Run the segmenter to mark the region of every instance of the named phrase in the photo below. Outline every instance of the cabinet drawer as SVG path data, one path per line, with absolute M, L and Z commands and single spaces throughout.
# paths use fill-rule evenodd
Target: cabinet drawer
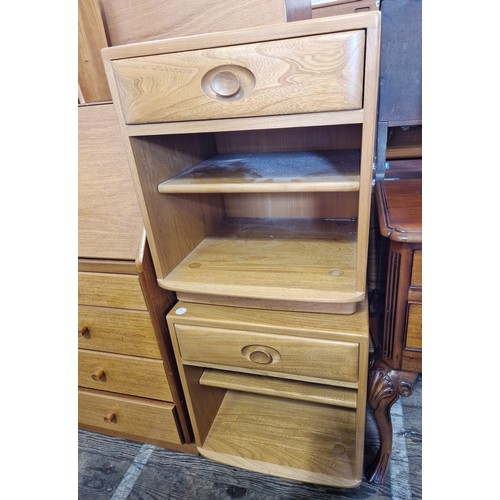
M 139 396 L 166 401 L 172 401 L 172 396 L 163 365 L 162 361 L 112 354 L 94 352 L 79 349 L 78 359 L 78 386 L 126 394 Z
M 422 250 L 415 250 L 413 253 L 413 258 L 411 276 L 411 286 L 422 286 Z
M 407 327 L 405 347 L 412 349 L 422 349 L 422 304 L 416 303 L 408 303 L 407 314 Z
M 78 405 L 78 422 L 83 425 L 116 433 L 122 433 L 133 439 L 162 442 L 163 441 L 180 444 L 181 442 L 175 416 L 175 408 L 174 404 L 123 396 L 119 396 L 80 389 Z
M 130 309 L 147 310 L 140 284 L 137 276 L 130 275 L 108 274 L 101 273 L 79 272 L 78 287 L 78 300 L 80 305 L 86 305 L 103 306 Z
M 365 32 L 358 30 L 269 41 L 256 43 L 114 60 L 112 66 L 126 123 L 133 124 L 239 117 L 262 116 L 358 109 L 362 108 Z
M 85 349 L 161 359 L 149 313 L 140 311 L 87 306 L 80 305 L 78 309 L 78 329 L 79 335 L 78 339 L 79 347 Z
M 189 364 L 189 361 L 236 367 L 324 379 L 353 382 L 358 381 L 358 344 L 354 343 L 322 340 L 307 338 L 229 330 L 224 330 L 176 324 L 175 330 L 182 359 Z

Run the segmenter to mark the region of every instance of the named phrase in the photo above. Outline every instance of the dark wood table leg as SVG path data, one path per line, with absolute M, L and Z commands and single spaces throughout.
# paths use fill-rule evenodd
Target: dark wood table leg
M 380 436 L 380 447 L 376 458 L 368 468 L 366 472 L 367 481 L 379 484 L 384 483 L 391 456 L 392 444 L 392 424 L 390 411 L 393 404 L 397 401 L 400 396 L 409 397 L 413 392 L 413 385 L 419 373 L 394 370 L 382 361 L 380 355 L 376 355 L 375 359 L 370 368 L 368 387 L 368 403 L 370 407 L 374 412 L 375 418 Z

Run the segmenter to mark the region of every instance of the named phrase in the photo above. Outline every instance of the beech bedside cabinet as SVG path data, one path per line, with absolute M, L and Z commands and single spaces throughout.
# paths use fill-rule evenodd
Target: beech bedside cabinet
M 375 124 L 377 104 L 380 12 L 369 12 L 270 25 L 103 49 L 103 58 L 129 159 L 159 285 L 175 293 L 179 301 L 167 317 L 172 341 L 199 453 L 214 460 L 273 475 L 341 487 L 354 487 L 362 481 L 362 472 L 369 337 L 366 298 L 366 278 Z

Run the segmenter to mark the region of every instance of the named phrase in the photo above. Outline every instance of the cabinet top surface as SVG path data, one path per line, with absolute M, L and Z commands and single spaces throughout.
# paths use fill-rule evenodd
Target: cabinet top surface
M 364 13 L 351 14 L 298 21 L 294 22 L 274 24 L 253 28 L 194 35 L 183 37 L 137 43 L 105 48 L 101 51 L 104 61 L 133 57 L 175 52 L 256 42 L 268 40 L 305 36 L 313 34 L 360 29 L 371 27 L 378 27 L 380 23 L 380 11 L 372 11 Z
M 422 179 L 399 179 L 397 180 L 385 180 L 378 183 L 376 187 L 376 194 L 378 217 L 380 228 L 380 233 L 394 241 L 414 243 L 422 243 Z

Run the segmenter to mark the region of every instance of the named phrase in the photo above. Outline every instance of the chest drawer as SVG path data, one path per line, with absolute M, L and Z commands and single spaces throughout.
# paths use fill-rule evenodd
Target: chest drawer
M 163 365 L 162 361 L 89 351 L 79 349 L 78 358 L 78 386 L 138 396 L 166 401 L 172 401 L 172 396 Z
M 413 257 L 411 275 L 411 286 L 422 286 L 422 250 L 413 250 Z
M 160 442 L 181 443 L 175 415 L 175 409 L 174 404 L 156 401 L 146 400 L 138 398 L 101 393 L 89 390 L 80 389 L 78 403 L 78 421 L 85 426 L 89 426 L 96 430 L 102 429 L 106 432 L 110 431 L 126 435 L 133 439 Z
M 363 78 L 365 35 L 363 30 L 340 32 L 254 43 L 138 57 L 111 61 L 126 123 L 133 124 L 239 117 L 262 116 L 358 109 L 362 107 Z
M 322 340 L 308 338 L 230 330 L 225 330 L 176 324 L 175 330 L 182 360 L 187 362 L 192 361 L 257 370 L 324 379 L 352 382 L 358 381 L 358 344 L 354 343 Z
M 78 303 L 82 305 L 89 305 L 142 310 L 147 310 L 143 294 L 140 285 L 138 277 L 133 275 L 109 274 L 85 272 L 79 272 L 78 285 Z
M 79 305 L 78 310 L 78 348 L 139 356 L 143 357 L 161 359 L 149 313 L 141 311 L 87 306 Z
M 407 325 L 405 347 L 407 348 L 421 350 L 422 348 L 422 304 L 416 303 L 408 303 L 407 310 Z

